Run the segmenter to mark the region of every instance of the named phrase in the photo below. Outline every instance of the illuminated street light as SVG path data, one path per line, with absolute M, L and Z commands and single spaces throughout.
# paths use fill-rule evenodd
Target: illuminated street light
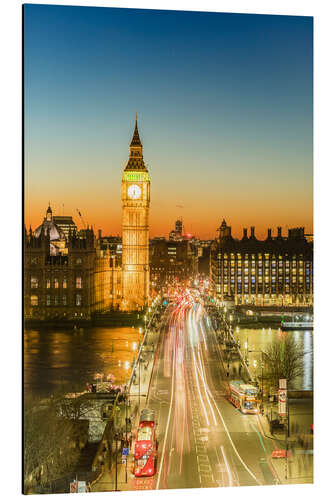
M 135 351 L 137 347 L 137 343 L 135 341 L 134 343 L 133 341 L 132 346 L 133 351 Z

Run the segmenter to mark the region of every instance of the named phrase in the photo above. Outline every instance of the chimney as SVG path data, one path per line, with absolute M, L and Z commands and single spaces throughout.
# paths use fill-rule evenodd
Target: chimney
M 255 233 L 254 235 L 255 229 L 255 228 L 253 225 L 251 228 L 251 238 L 255 238 Z
M 268 228 L 268 234 L 267 238 L 270 239 L 272 238 L 272 233 L 271 235 L 272 231 L 271 228 Z
M 243 228 L 243 238 L 246 239 L 247 237 L 247 228 Z
M 282 234 L 282 228 L 280 227 L 277 228 L 278 234 L 278 238 L 281 238 L 282 236 L 281 232 Z
M 101 239 L 102 237 L 102 231 L 100 228 L 98 231 L 98 239 Z

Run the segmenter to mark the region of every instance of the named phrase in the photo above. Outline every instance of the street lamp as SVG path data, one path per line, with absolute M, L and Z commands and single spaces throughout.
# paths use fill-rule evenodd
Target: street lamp
M 264 352 L 260 350 L 248 350 L 248 353 L 257 353 L 261 354 L 261 392 L 262 404 L 263 402 L 263 378 L 264 362 L 263 360 Z M 253 363 L 254 368 L 258 367 L 257 366 L 257 360 L 254 360 Z

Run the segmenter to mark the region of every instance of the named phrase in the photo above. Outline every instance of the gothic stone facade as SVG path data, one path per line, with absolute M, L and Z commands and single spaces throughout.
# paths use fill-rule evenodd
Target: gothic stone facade
M 121 266 L 112 258 L 107 250 L 101 250 L 95 240 L 92 229 L 87 229 L 85 239 L 79 238 L 77 234 L 69 235 L 64 254 L 51 255 L 50 236 L 42 231 L 38 237 L 33 235 L 32 231 L 25 235 L 24 268 L 24 314 L 26 320 L 37 321 L 71 321 L 90 320 L 92 315 L 96 311 L 100 312 L 114 308 L 119 308 L 121 293 Z
M 149 216 L 150 194 L 150 177 L 143 159 L 142 147 L 136 120 L 134 133 L 130 146 L 130 152 L 128 161 L 122 177 L 122 292 L 121 310 L 130 311 L 141 309 L 148 304 L 149 288 Z

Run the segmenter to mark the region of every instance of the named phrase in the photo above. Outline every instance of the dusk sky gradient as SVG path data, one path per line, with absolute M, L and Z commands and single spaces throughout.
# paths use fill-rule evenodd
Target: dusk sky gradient
M 108 234 L 121 234 L 121 175 L 126 164 L 137 109 L 144 156 L 151 178 L 150 236 L 167 235 L 178 216 L 182 216 L 186 230 L 204 238 L 214 238 L 223 217 L 232 227 L 234 236 L 240 236 L 243 227 L 256 226 L 256 235 L 264 238 L 268 227 L 282 226 L 284 233 L 287 227 L 304 226 L 307 233 L 313 232 L 313 20 L 309 17 L 206 13 L 83 7 L 25 5 L 25 199 L 26 224 L 34 228 L 42 222 L 49 199 L 56 214 L 71 215 L 81 228 L 75 209 L 80 209 L 88 223 Z

